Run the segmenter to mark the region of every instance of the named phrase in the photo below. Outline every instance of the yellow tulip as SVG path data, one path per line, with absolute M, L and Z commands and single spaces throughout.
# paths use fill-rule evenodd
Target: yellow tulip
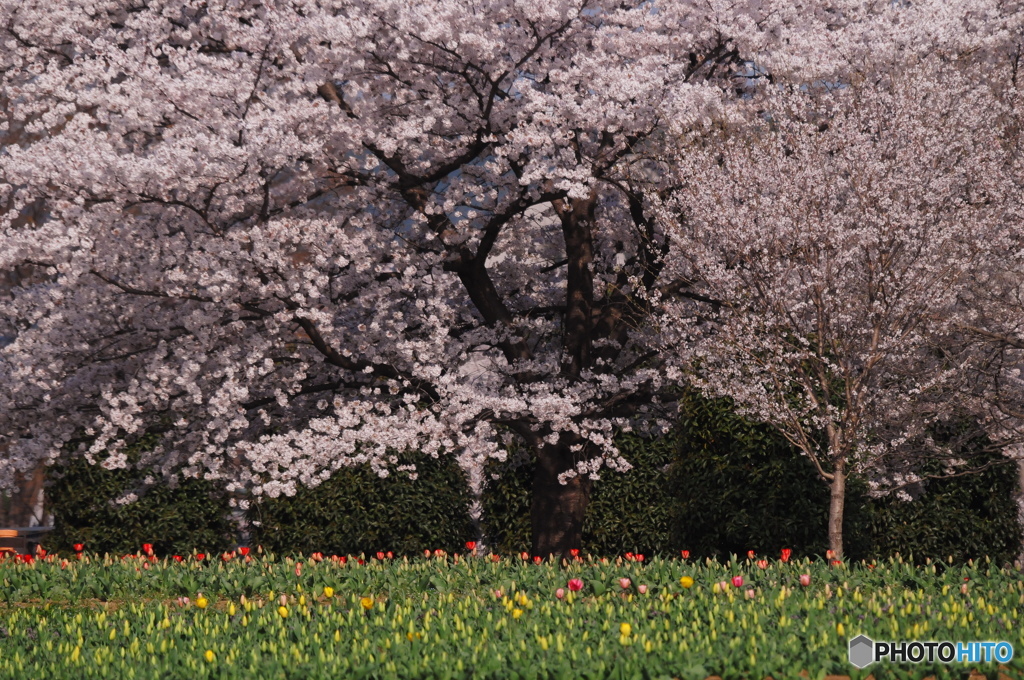
M 366 610 L 368 610 L 372 608 L 374 604 L 373 598 L 366 596 L 368 597 L 363 597 L 360 601 L 361 606 Z
M 229 616 L 234 616 L 236 612 L 236 608 L 233 602 L 229 604 L 228 612 Z
M 512 610 L 512 612 L 513 618 L 516 619 L 520 618 L 523 613 L 523 609 L 516 608 Z
M 325 587 L 323 593 L 326 598 L 332 598 L 334 594 L 334 590 L 332 587 L 329 586 Z
M 688 589 L 694 585 L 694 581 L 692 577 L 688 576 L 684 576 L 679 579 L 680 584 L 683 588 Z
M 208 599 L 201 595 L 195 599 L 195 605 L 201 609 L 205 609 L 208 604 Z
M 631 635 L 631 631 L 632 631 L 630 623 L 621 623 L 619 627 L 620 632 L 622 636 L 627 636 Z
M 215 655 L 213 651 L 211 650 L 207 650 L 204 654 L 205 660 L 210 663 L 211 663 L 215 660 Z
M 837 625 L 837 633 L 840 637 L 841 636 L 845 635 L 845 630 L 842 622 Z
M 278 611 L 282 618 L 287 618 L 288 614 L 288 609 L 284 606 L 278 606 Z

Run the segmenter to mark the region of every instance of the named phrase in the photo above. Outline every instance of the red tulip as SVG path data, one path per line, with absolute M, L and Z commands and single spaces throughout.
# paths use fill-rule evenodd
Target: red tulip
M 577 592 L 583 590 L 584 584 L 582 580 L 578 578 L 574 578 L 569 580 L 567 586 L 569 590 L 573 592 Z
M 768 561 L 765 559 L 761 559 L 756 561 L 756 563 L 758 567 L 762 569 L 766 569 L 768 566 Z
M 634 560 L 634 555 L 632 552 L 628 552 L 626 553 L 625 554 L 625 558 L 630 561 Z
M 570 555 L 575 558 L 579 556 L 580 550 L 578 549 L 570 549 Z
M 789 561 L 792 551 L 792 550 L 787 548 L 781 550 L 781 561 L 785 563 Z
M 323 561 L 324 557 L 322 553 L 320 552 L 313 552 L 311 555 L 311 559 L 316 562 L 320 562 Z
M 645 559 L 643 554 L 637 554 L 635 557 L 636 561 L 641 562 L 645 561 L 643 560 Z
M 394 555 L 392 551 L 387 551 L 386 556 L 387 559 L 393 559 Z
M 681 550 L 681 557 L 684 559 L 689 559 L 690 555 L 690 551 L 686 550 Z
M 221 558 L 223 562 L 227 562 L 231 560 L 234 556 L 234 554 L 229 552 L 224 552 L 221 556 Z
M 302 562 L 297 562 L 295 568 L 295 572 L 296 576 L 301 576 L 301 570 Z
M 142 546 L 142 551 L 147 555 L 153 555 L 153 547 L 151 543 L 144 543 Z
M 835 554 L 833 550 L 827 548 L 826 553 L 826 558 L 830 559 L 833 558 Z
M 741 587 L 742 586 L 744 582 L 742 576 L 735 576 L 733 577 L 732 578 L 732 582 L 733 586 L 737 587 Z
M 240 547 L 239 546 L 238 551 L 242 556 L 248 556 L 250 552 L 250 548 L 248 547 Z
M 358 558 L 357 560 L 357 564 L 360 565 L 360 566 L 365 564 L 365 562 L 362 558 Z
M 525 551 L 521 553 L 521 559 L 525 560 L 529 560 L 529 554 Z
M 173 555 L 173 559 L 178 562 L 182 562 L 183 560 L 182 556 L 178 555 Z
M 492 554 L 491 557 L 492 562 L 496 563 L 500 561 L 500 556 L 496 554 Z
M 466 549 L 470 551 L 474 551 L 476 546 L 476 542 L 474 541 L 467 541 L 465 544 Z
M 542 558 L 539 556 L 534 556 L 533 559 L 533 563 L 536 565 L 540 565 L 542 562 Z
M 77 552 L 82 552 L 84 548 L 84 544 L 80 543 L 77 543 L 73 545 L 73 549 Z
M 376 559 L 381 560 L 385 559 L 385 554 L 384 552 L 378 551 L 376 554 Z
M 839 566 L 843 564 L 842 561 L 837 559 L 833 559 L 832 561 L 831 559 L 831 565 L 834 566 Z
M 753 550 L 748 550 L 747 557 L 748 555 L 748 559 L 754 559 L 755 555 L 755 551 Z
M 196 555 L 196 560 L 200 561 L 205 560 L 206 556 L 205 553 L 199 553 L 197 554 Z

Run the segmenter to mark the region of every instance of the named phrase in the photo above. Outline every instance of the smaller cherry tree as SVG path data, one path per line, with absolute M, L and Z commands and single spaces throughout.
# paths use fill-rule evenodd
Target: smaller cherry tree
M 677 164 L 679 176 L 689 178 L 676 198 L 676 231 L 691 246 L 674 264 L 681 294 L 665 301 L 667 330 L 679 362 L 674 369 L 712 396 L 730 398 L 743 415 L 771 424 L 808 457 L 830 488 L 829 549 L 841 556 L 846 482 L 851 474 L 863 474 L 877 494 L 921 480 L 912 464 L 921 454 L 953 456 L 932 439 L 931 426 L 968 413 L 972 362 L 948 342 L 972 312 L 962 301 L 969 274 L 992 256 L 989 246 L 1003 230 L 1004 207 L 1011 192 L 1001 171 L 1004 151 L 998 142 L 1002 104 L 965 72 L 925 61 L 916 69 L 865 85 L 775 90 L 751 101 L 741 129 L 733 119 L 690 137 Z

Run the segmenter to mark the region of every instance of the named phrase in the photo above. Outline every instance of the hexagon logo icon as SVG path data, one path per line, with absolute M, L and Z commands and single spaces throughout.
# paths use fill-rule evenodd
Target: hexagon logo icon
M 860 670 L 871 664 L 874 660 L 874 644 L 872 640 L 864 635 L 859 635 L 849 641 L 849 662 Z

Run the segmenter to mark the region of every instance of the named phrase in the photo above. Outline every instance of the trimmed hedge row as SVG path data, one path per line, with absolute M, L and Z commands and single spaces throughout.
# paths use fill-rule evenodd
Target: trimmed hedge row
M 619 448 L 635 468 L 626 474 L 605 470 L 593 491 L 584 526 L 584 550 L 596 554 L 675 554 L 686 548 L 693 556 L 721 558 L 750 550 L 770 555 L 787 546 L 799 557 L 825 554 L 829 491 L 810 463 L 768 427 L 748 423 L 731 412 L 726 404 L 686 395 L 681 403 L 680 428 L 671 436 L 653 440 L 625 434 Z M 530 548 L 529 504 L 533 464 L 513 454 L 506 463 L 493 465 L 490 471 L 500 476 L 485 486 L 482 523 L 475 525 L 468 512 L 472 499 L 463 476 L 454 460 L 407 456 L 418 465 L 418 480 L 397 474 L 382 479 L 367 469 L 342 469 L 316 489 L 304 489 L 293 498 L 265 499 L 248 510 L 250 541 L 281 554 L 317 551 L 342 554 L 372 553 L 383 549 L 406 555 L 439 548 L 452 552 L 482 532 L 491 548 L 502 553 L 517 553 Z M 850 480 L 844 530 L 847 554 L 851 559 L 880 559 L 898 552 L 918 560 L 954 558 L 958 562 L 985 555 L 1003 564 L 1018 555 L 1022 537 L 1014 497 L 1017 480 L 1015 467 L 999 464 L 979 474 L 930 482 L 924 495 L 914 502 L 868 498 L 863 484 Z M 49 547 L 67 551 L 74 542 L 85 542 L 95 552 L 133 552 L 145 541 L 164 553 L 222 550 L 235 542 L 227 499 L 207 482 L 189 481 L 174 490 L 157 486 L 135 504 L 119 505 L 110 502 L 135 484 L 130 474 L 76 462 L 57 470 L 48 492 L 57 527 L 48 540 Z

